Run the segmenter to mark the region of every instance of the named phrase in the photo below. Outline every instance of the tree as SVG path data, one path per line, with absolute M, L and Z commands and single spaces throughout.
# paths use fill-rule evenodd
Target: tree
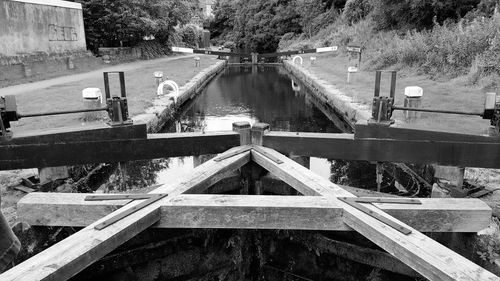
M 447 20 L 456 20 L 464 17 L 467 13 L 475 8 L 480 2 L 480 0 L 371 0 L 373 8 L 372 16 L 376 24 L 378 29 L 423 29 L 430 28 L 436 23 L 442 23 Z
M 180 23 L 187 23 L 190 17 L 191 8 L 189 10 L 187 1 L 165 0 L 79 0 L 78 2 L 82 3 L 87 43 L 90 49 L 95 52 L 99 46 L 134 46 L 140 42 L 144 36 L 152 35 L 161 42 L 167 42 L 168 38 L 174 31 L 173 27 Z

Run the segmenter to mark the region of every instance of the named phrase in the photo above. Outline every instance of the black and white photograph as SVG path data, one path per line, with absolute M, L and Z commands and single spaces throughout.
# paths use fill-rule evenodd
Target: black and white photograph
M 426 281 L 500 281 L 500 0 L 0 0 L 0 281 Z

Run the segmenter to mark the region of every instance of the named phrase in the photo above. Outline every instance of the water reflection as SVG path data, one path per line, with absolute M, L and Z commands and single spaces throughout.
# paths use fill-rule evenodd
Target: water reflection
M 241 66 L 236 67 L 227 67 L 223 73 L 210 82 L 199 96 L 183 105 L 183 109 L 171 124 L 167 124 L 163 132 L 191 132 L 232 130 L 232 122 L 247 121 L 251 123 L 262 122 L 269 123 L 273 131 L 292 131 L 337 133 L 341 131 L 318 109 L 300 84 L 290 80 L 286 71 L 280 67 L 270 66 Z M 210 157 L 185 157 L 181 158 L 170 158 L 167 164 L 168 168 L 161 168 L 161 165 L 157 165 L 153 168 L 142 168 L 145 161 L 134 169 L 146 169 L 140 174 L 147 177 L 144 173 L 152 173 L 157 182 L 165 182 L 172 177 L 176 178 L 191 171 L 196 166 L 209 159 Z M 330 176 L 330 162 L 323 159 L 311 159 L 311 170 L 327 178 Z
M 180 123 L 181 132 L 231 130 L 233 121 L 247 121 L 251 123 L 260 122 L 270 123 L 272 130 L 287 131 L 326 132 L 340 132 L 309 99 L 305 91 L 292 88 L 292 82 L 282 68 L 271 66 L 258 66 L 258 76 L 252 72 L 252 66 L 246 67 L 228 67 L 223 74 L 212 81 L 197 98 L 186 105 L 180 117 L 175 120 Z M 169 132 L 176 132 L 176 125 L 172 124 L 165 130 Z M 294 86 L 299 85 L 293 82 Z

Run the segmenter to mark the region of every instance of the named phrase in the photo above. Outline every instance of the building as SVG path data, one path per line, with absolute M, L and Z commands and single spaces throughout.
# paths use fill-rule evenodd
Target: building
M 43 52 L 47 54 L 51 54 L 86 50 L 86 45 L 82 9 L 81 4 L 72 2 L 55 0 L 51 1 L 45 0 L 0 0 L 0 56 L 14 56 L 22 54 L 31 54 Z
M 82 7 L 80 3 L 56 0 L 0 0 L 0 82 L 12 80 L 55 72 L 63 72 L 74 69 L 80 65 L 89 63 L 91 53 L 87 52 Z

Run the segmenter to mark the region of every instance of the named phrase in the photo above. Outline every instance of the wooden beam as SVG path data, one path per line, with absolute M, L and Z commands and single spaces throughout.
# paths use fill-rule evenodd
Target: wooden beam
M 419 140 L 440 141 L 459 142 L 471 142 L 500 143 L 500 137 L 496 136 L 473 135 L 469 134 L 458 133 L 438 131 L 407 128 L 392 126 L 386 126 L 368 125 L 366 120 L 355 124 L 355 133 L 354 137 L 357 139 L 363 139 L 370 138 L 383 139 L 412 140 L 412 141 Z
M 345 223 L 364 236 L 430 280 L 500 280 L 500 278 L 433 240 L 374 206 L 368 204 L 365 206 L 372 211 L 410 229 L 411 233 L 406 235 L 385 224 L 371 216 L 337 200 L 337 196 L 352 197 L 355 196 L 327 180 L 317 175 L 290 159 L 271 149 L 262 147 L 269 154 L 281 159 L 284 163 L 278 164 L 252 149 L 252 159 L 266 169 L 301 192 L 325 197 L 332 202 L 336 201 L 344 208 Z
M 161 219 L 154 227 L 167 228 L 244 228 L 267 229 L 347 230 L 353 230 L 343 223 L 342 208 L 337 202 L 331 202 L 322 197 L 314 196 L 282 196 L 208 195 L 180 195 L 171 201 L 163 201 L 161 208 Z M 380 204 L 381 209 L 404 222 L 421 231 L 428 232 L 476 232 L 488 226 L 490 221 L 491 211 L 486 204 L 477 199 L 458 199 L 424 198 L 421 205 Z M 48 226 L 63 226 L 84 227 L 116 210 L 125 205 L 129 201 L 83 201 L 88 194 L 50 193 L 29 193 L 18 202 L 18 215 L 21 220 L 31 225 Z
M 17 133 L 9 140 L 5 141 L 0 141 L 0 145 L 11 145 L 49 143 L 58 143 L 92 141 L 124 139 L 147 139 L 147 128 L 146 124 L 138 124 L 122 126 L 117 126 L 113 127 L 105 124 L 100 124 L 98 125 L 78 126 L 47 129 L 43 130 Z
M 0 145 L 0 170 L 6 170 L 39 167 L 46 167 L 95 163 L 108 163 L 126 161 L 185 156 L 221 153 L 226 150 L 239 145 L 239 135 L 234 132 L 229 131 L 225 132 L 187 133 L 157 134 L 148 134 L 146 139 L 119 139 L 53 143 L 10 145 Z
M 248 162 L 251 154 L 247 152 L 218 162 L 211 160 L 199 166 L 189 175 L 176 181 L 160 187 L 150 193 L 167 193 L 171 196 L 154 203 L 101 230 L 95 230 L 94 226 L 115 215 L 139 204 L 142 200 L 134 201 L 105 217 L 95 222 L 73 235 L 0 275 L 0 280 L 64 280 L 68 279 L 95 261 L 99 259 L 120 245 L 155 223 L 159 220 L 162 201 L 169 200 L 175 200 L 174 196 L 186 192 L 195 192 L 206 188 L 221 179 L 223 174 L 231 170 L 237 169 Z
M 500 143 L 474 142 L 454 142 L 419 140 L 415 141 L 409 140 L 379 139 L 355 139 L 353 134 L 298 133 L 294 132 L 270 132 L 264 136 L 263 145 L 287 155 L 291 153 L 295 155 L 319 157 L 335 159 L 377 161 L 423 164 L 434 164 L 456 166 L 494 168 L 500 168 Z

